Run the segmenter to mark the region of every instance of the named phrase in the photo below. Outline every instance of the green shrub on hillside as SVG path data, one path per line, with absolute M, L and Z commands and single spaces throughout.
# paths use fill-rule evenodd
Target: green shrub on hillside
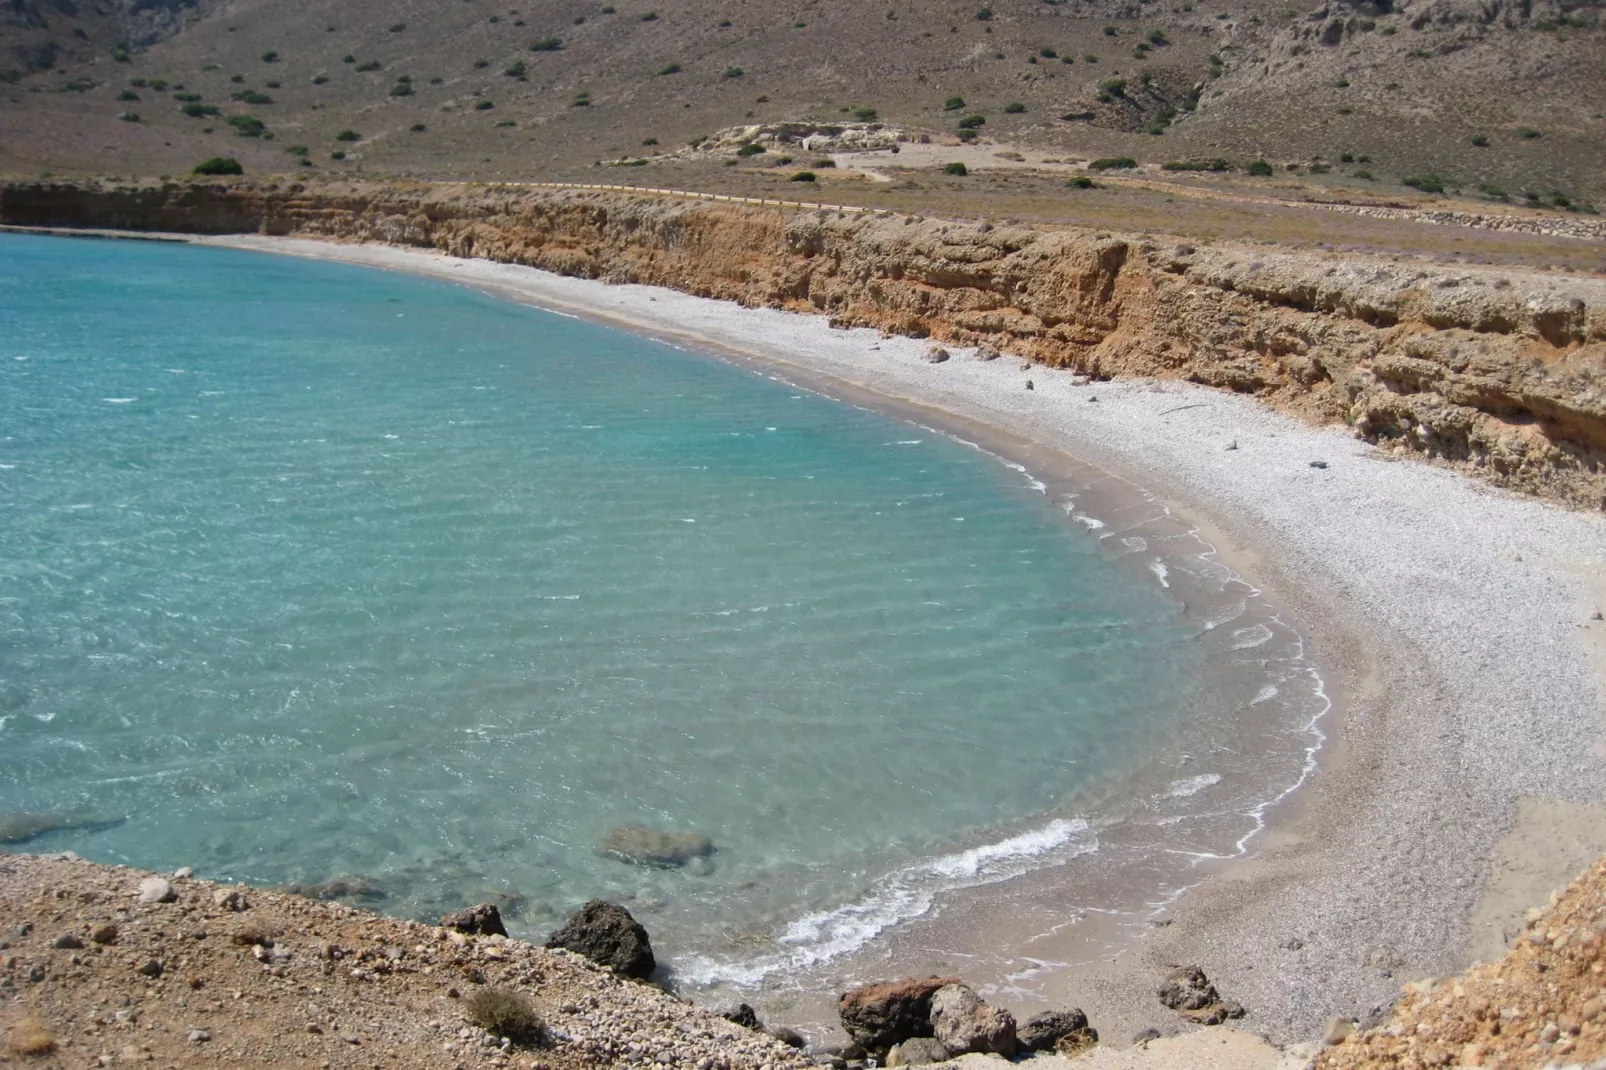
M 474 106 L 475 110 L 483 111 L 493 109 L 495 105 L 492 101 L 484 99 L 476 101 Z
M 529 46 L 529 50 L 533 52 L 554 52 L 562 50 L 564 46 L 562 39 L 555 37 L 547 37 L 532 42 Z
M 1133 169 L 1138 166 L 1136 161 L 1129 157 L 1112 157 L 1095 159 L 1088 164 L 1088 169 L 1093 170 Z
M 243 175 L 243 168 L 237 159 L 230 157 L 214 157 L 203 161 L 194 167 L 193 173 L 199 175 Z
M 1222 158 L 1215 158 L 1208 160 L 1180 161 L 1173 161 L 1162 164 L 1162 170 L 1177 172 L 1226 172 L 1229 168 L 1228 162 Z
M 409 127 L 410 132 L 424 132 L 427 128 L 425 123 L 421 122 L 416 122 Z
M 1402 184 L 1426 193 L 1441 194 L 1445 192 L 1445 181 L 1443 177 L 1436 174 L 1431 173 L 1422 175 L 1411 176 L 1404 179 Z
M 403 22 L 398 22 L 389 25 L 387 28 L 389 33 L 399 33 L 405 31 L 407 25 Z
M 955 161 L 948 164 L 944 167 L 944 173 L 948 175 L 959 176 L 964 176 L 968 174 L 968 167 L 962 162 Z
M 266 129 L 265 125 L 259 118 L 249 115 L 231 115 L 225 121 L 236 128 L 240 137 L 262 137 Z
M 270 95 L 247 89 L 230 94 L 232 100 L 253 105 L 264 105 L 274 103 Z
M 181 109 L 182 114 L 192 118 L 198 118 L 221 115 L 220 109 L 216 106 L 196 102 L 191 102 L 183 105 Z
M 361 140 L 361 135 L 355 131 L 350 129 L 342 129 L 334 138 L 339 142 L 356 142 Z
M 131 89 L 124 89 L 117 95 L 117 100 L 122 101 L 140 101 L 140 96 Z
M 1087 189 L 1094 188 L 1095 184 L 1091 179 L 1085 176 L 1075 176 L 1066 183 L 1067 188 L 1082 189 Z
M 736 156 L 742 158 L 746 158 L 766 152 L 766 147 L 753 142 L 746 142 L 739 147 L 736 151 Z
M 278 61 L 279 55 L 276 51 L 271 50 L 261 53 L 261 60 L 266 63 L 273 63 Z
M 862 107 L 854 110 L 853 114 L 858 121 L 865 122 L 871 122 L 877 119 L 878 115 L 877 108 Z
M 1262 159 L 1251 162 L 1246 168 L 1246 173 L 1250 175 L 1264 177 L 1270 176 L 1275 172 L 1272 166 L 1269 162 Z
M 1116 77 L 1105 80 L 1099 84 L 1100 90 L 1115 97 L 1124 96 L 1127 82 L 1124 78 Z
M 961 119 L 958 123 L 959 130 L 967 130 L 978 129 L 986 123 L 985 117 L 980 115 L 972 115 Z
M 370 72 L 382 70 L 382 64 L 376 60 L 371 60 L 362 63 L 356 66 L 355 70 L 359 72 Z
M 520 80 L 524 80 L 527 75 L 527 69 L 524 61 L 516 61 L 503 69 L 502 75 Z
M 801 171 L 791 176 L 790 181 L 795 182 L 815 183 L 817 181 L 816 176 L 812 171 Z
M 1015 101 L 1007 104 L 1004 110 L 1008 114 L 1018 114 L 1025 113 L 1027 109 L 1026 105 L 1022 102 Z
M 730 66 L 720 75 L 724 79 L 733 79 L 743 77 L 745 72 L 742 67 Z
M 963 97 L 959 96 L 954 96 L 947 99 L 944 104 L 944 111 L 953 111 L 965 108 L 965 101 Z
M 1516 132 L 1517 136 L 1522 139 L 1527 140 L 1537 139 L 1543 136 L 1541 131 L 1530 127 L 1519 127 Z

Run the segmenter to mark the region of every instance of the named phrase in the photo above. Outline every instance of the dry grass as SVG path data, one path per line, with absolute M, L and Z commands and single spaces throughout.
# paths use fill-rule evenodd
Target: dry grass
M 472 992 L 464 1001 L 465 1009 L 471 1021 L 486 1030 L 521 1045 L 532 1046 L 541 1042 L 545 1035 L 545 1024 L 528 999 L 513 989 L 498 987 L 485 987 Z
M 33 1016 L 24 1018 L 11 1029 L 7 1042 L 7 1051 L 14 1055 L 25 1056 L 42 1056 L 54 1052 L 57 1047 L 57 1041 L 54 1035 L 40 1018 Z

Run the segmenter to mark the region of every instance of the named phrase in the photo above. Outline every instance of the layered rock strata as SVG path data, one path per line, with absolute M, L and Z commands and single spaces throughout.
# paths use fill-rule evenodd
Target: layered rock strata
M 514 186 L 251 182 L 144 185 L 17 183 L 0 188 L 0 223 L 202 233 L 266 233 L 422 247 L 595 279 L 666 286 L 697 295 L 829 315 L 835 323 L 1005 352 L 1097 377 L 1175 377 L 1256 396 L 1319 422 L 1345 422 L 1374 443 L 1464 468 L 1500 485 L 1594 509 L 1606 507 L 1606 280 L 1242 246 L 1078 230 L 1009 227 L 872 213 L 854 214 L 588 191 L 536 190 Z

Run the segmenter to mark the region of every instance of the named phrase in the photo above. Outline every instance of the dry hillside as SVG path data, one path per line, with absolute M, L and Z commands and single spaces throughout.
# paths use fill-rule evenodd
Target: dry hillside
M 7 0 L 0 4 L 0 77 L 0 173 L 180 175 L 205 156 L 235 155 L 254 173 L 307 170 L 450 178 L 594 176 L 598 161 L 649 160 L 734 124 L 788 120 L 841 121 L 863 116 L 956 146 L 962 120 L 979 118 L 982 143 L 1091 157 L 1126 156 L 1149 163 L 1222 160 L 1237 173 L 1261 159 L 1317 188 L 1403 192 L 1406 177 L 1485 201 L 1606 202 L 1606 36 L 1599 0 L 1336 0 L 1320 8 L 1274 0 L 946 0 L 869 5 L 838 0 L 688 0 L 659 8 L 649 0 L 555 0 L 505 8 L 484 0 L 457 3 L 241 0 L 225 7 L 202 0 Z M 677 165 L 653 168 L 657 185 L 707 185 L 707 167 L 676 176 Z M 744 172 L 774 160 L 742 160 Z

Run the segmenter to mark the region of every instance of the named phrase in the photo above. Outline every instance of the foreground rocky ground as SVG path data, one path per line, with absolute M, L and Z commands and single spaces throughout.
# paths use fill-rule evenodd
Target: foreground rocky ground
M 809 1065 L 801 1055 L 769 1036 L 738 1026 L 645 984 L 625 980 L 575 954 L 373 915 L 346 906 L 181 877 L 154 879 L 142 872 L 59 858 L 0 855 L 0 1059 L 40 1066 L 78 1067 L 152 1063 L 164 1066 L 271 1065 L 318 1067 L 525 1067 L 564 1070 L 608 1066 L 784 1069 Z M 525 996 L 546 1026 L 544 1038 L 516 1045 L 474 1024 L 466 1008 L 478 991 L 503 988 Z
M 1601 860 L 1561 895 L 1553 895 L 1550 911 L 1531 910 L 1527 929 L 1503 959 L 1441 982 L 1427 981 L 1408 986 L 1388 1021 L 1365 1032 L 1346 1037 L 1319 1057 L 1318 1070 L 1411 1070 L 1428 1067 L 1606 1067 L 1606 860 Z M 1346 1032 L 1344 1023 L 1334 1023 L 1329 1038 L 1338 1039 Z

